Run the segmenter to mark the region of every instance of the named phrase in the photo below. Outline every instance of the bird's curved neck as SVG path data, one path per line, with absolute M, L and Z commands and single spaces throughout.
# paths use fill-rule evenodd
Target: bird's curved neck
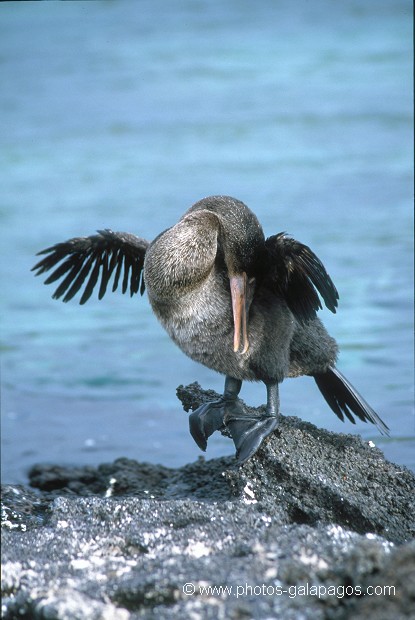
M 199 211 L 185 216 L 174 226 L 162 233 L 149 247 L 146 253 L 144 275 L 148 292 L 150 298 L 166 300 L 182 296 L 199 286 L 211 273 L 215 263 L 217 253 L 220 224 L 218 217 L 213 213 L 206 211 Z

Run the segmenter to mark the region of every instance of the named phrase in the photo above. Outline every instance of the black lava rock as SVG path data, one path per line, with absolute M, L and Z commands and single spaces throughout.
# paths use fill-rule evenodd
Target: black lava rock
M 339 619 L 375 617 L 381 619 L 415 618 L 415 505 L 415 475 L 386 461 L 381 452 L 354 436 L 327 432 L 296 418 L 286 418 L 253 458 L 240 469 L 235 468 L 233 456 L 209 461 L 202 459 L 176 470 L 125 459 L 94 467 L 35 466 L 29 474 L 32 488 L 8 486 L 3 487 L 2 534 L 2 618 L 20 618 L 133 620 L 140 618 L 229 618 Z M 217 396 L 195 384 L 177 390 L 186 411 Z

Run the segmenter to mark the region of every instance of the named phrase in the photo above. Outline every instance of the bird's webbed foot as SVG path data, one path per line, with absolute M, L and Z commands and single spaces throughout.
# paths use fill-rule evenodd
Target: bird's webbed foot
M 276 429 L 279 423 L 279 395 L 278 382 L 266 383 L 267 395 L 266 413 L 259 415 L 248 414 L 245 412 L 241 415 L 236 415 L 232 412 L 224 417 L 224 421 L 230 432 L 236 448 L 236 453 L 237 465 L 241 465 L 254 455 L 261 445 L 264 439 Z
M 241 381 L 227 377 L 224 394 L 219 400 L 203 404 L 189 416 L 190 433 L 201 450 L 206 451 L 208 438 L 218 429 L 224 434 L 229 434 L 233 440 L 236 448 L 237 465 L 241 465 L 249 459 L 258 449 L 266 437 L 278 427 L 279 417 L 278 383 L 267 384 L 267 403 L 266 412 L 261 415 L 248 414 L 238 397 L 241 386 Z
M 242 381 L 226 376 L 224 393 L 222 397 L 216 401 L 206 403 L 197 408 L 189 417 L 189 426 L 191 435 L 201 450 L 205 451 L 207 446 L 207 439 L 217 430 L 227 431 L 224 422 L 225 414 L 233 414 L 243 413 L 243 409 L 238 397 L 242 385 Z
M 242 405 L 239 401 L 229 401 L 223 397 L 215 401 L 206 403 L 197 408 L 189 417 L 189 426 L 191 435 L 201 450 L 205 451 L 207 447 L 207 440 L 215 431 L 220 430 L 225 433 L 226 429 L 223 418 L 234 415 L 236 417 L 239 415 L 244 416 L 244 411 Z
M 250 415 L 243 411 L 242 415 L 231 413 L 225 415 L 224 421 L 226 426 L 229 430 L 236 448 L 236 464 L 240 466 L 256 453 L 265 438 L 277 428 L 279 420 L 277 416 L 265 414 L 261 416 Z

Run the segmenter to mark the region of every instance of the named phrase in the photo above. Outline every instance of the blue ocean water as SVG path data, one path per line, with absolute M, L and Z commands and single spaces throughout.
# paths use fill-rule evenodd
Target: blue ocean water
M 206 195 L 224 193 L 242 199 L 257 213 L 267 235 L 284 230 L 313 248 L 325 264 L 340 293 L 340 308 L 335 317 L 325 310 L 320 315 L 341 348 L 339 366 L 391 428 L 391 439 L 380 437 L 371 425 L 342 423 L 331 413 L 311 379 L 286 380 L 281 389 L 282 413 L 301 417 L 330 430 L 357 433 L 380 446 L 388 459 L 415 469 L 415 439 L 413 409 L 412 132 L 411 5 L 408 0 L 278 1 L 219 0 L 0 3 L 1 144 L 2 475 L 4 482 L 25 482 L 28 468 L 36 462 L 97 464 L 123 456 L 178 467 L 201 454 L 188 433 L 187 417 L 175 395 L 176 386 L 198 380 L 203 387 L 222 390 L 223 378 L 185 357 L 170 341 L 153 316 L 146 298 L 107 294 L 102 302 L 92 299 L 84 306 L 51 300 L 52 289 L 30 273 L 36 251 L 73 236 L 93 234 L 99 228 L 129 231 L 149 239 L 174 223 L 191 204 Z M 216 435 L 209 440 L 207 458 L 234 453 L 231 441 Z M 263 385 L 245 384 L 241 396 L 252 405 L 265 402 Z

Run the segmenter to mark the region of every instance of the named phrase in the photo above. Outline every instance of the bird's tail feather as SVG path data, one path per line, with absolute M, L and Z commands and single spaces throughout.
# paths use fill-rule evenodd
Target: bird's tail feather
M 313 375 L 318 387 L 329 405 L 336 415 L 343 421 L 345 416 L 355 425 L 354 413 L 361 421 L 374 423 L 380 432 L 385 435 L 389 435 L 389 429 L 377 414 L 356 390 L 346 378 L 335 367 L 330 367 L 326 372 Z

